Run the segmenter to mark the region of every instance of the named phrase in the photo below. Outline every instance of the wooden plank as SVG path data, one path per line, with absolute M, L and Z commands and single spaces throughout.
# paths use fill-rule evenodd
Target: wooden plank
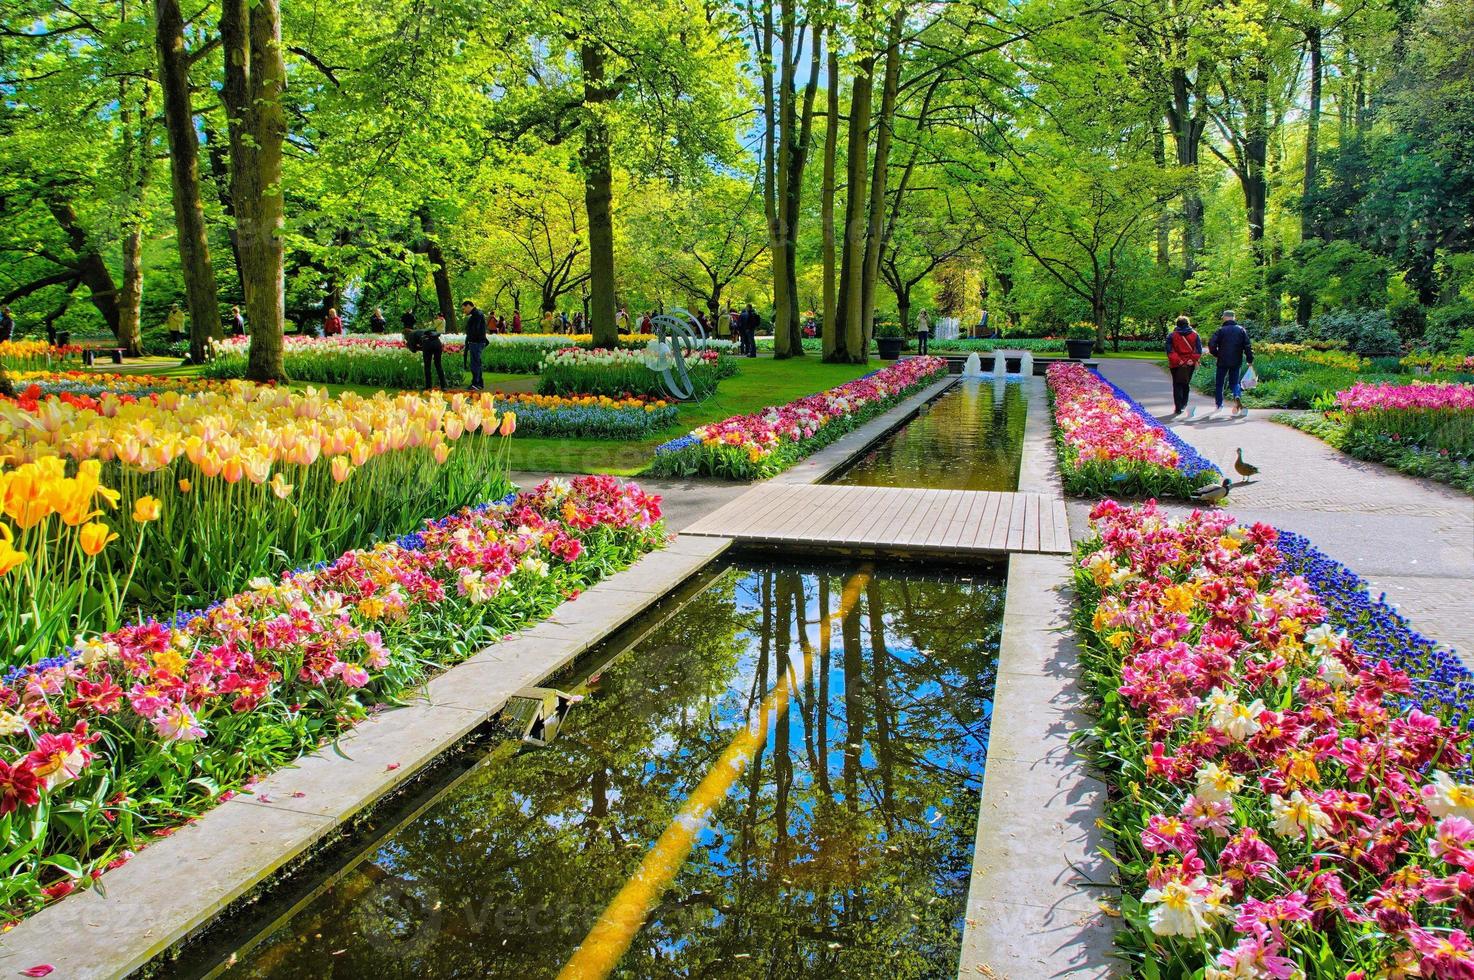
M 1016 494 L 1013 499 L 1009 523 L 1006 547 L 1011 551 L 1021 550 L 1023 545 L 1024 527 L 1025 516 L 1027 511 L 1027 501 L 1025 496 L 1021 494 Z
M 784 506 L 773 512 L 762 528 L 764 536 L 771 540 L 779 540 L 808 537 L 808 530 L 815 516 L 822 510 L 833 495 L 833 487 L 823 486 L 793 485 L 783 494 Z
M 983 505 L 975 517 L 968 545 L 974 551 L 987 550 L 990 546 L 992 528 L 997 516 L 1003 495 L 998 492 L 989 491 L 984 493 Z
M 919 499 L 919 505 L 909 516 L 906 522 L 889 537 L 891 543 L 908 542 L 935 519 L 934 509 L 937 504 L 937 491 L 925 490 L 915 491 Z
M 739 523 L 733 528 L 748 537 L 766 538 L 771 527 L 790 516 L 793 501 L 789 486 L 768 484 L 761 487 L 750 502 L 748 511 L 739 517 Z
M 1039 552 L 1044 553 L 1052 553 L 1057 551 L 1053 508 L 1050 502 L 1041 498 L 1040 511 L 1040 535 Z
M 1023 550 L 1036 553 L 1040 550 L 1041 533 L 1040 524 L 1040 498 L 1038 494 L 1029 493 L 1027 497 L 1023 543 Z
M 902 488 L 866 488 L 878 491 L 866 495 L 864 510 L 853 511 L 836 509 L 824 523 L 820 531 L 826 540 L 842 544 L 871 541 L 873 529 L 887 520 L 893 511 L 906 497 Z
M 953 491 L 945 494 L 936 510 L 936 518 L 913 543 L 930 547 L 955 549 L 955 540 L 949 533 L 953 515 L 966 504 L 965 495 Z
M 948 539 L 953 541 L 960 550 L 970 550 L 975 518 L 986 498 L 980 492 L 968 491 L 966 505 L 962 507 L 954 514 L 947 530 Z
M 993 551 L 1006 551 L 1008 544 L 1007 538 L 1012 506 L 1013 494 L 1000 494 L 1000 505 L 991 528 L 987 547 Z
M 1072 549 L 1067 508 L 1062 500 L 1055 500 L 1052 505 L 1056 530 L 1056 546 L 1059 551 L 1067 553 Z
M 867 536 L 861 540 L 868 542 L 874 542 L 894 539 L 894 533 L 905 521 L 920 503 L 921 496 L 907 489 L 902 495 L 893 512 L 882 522 L 871 528 Z

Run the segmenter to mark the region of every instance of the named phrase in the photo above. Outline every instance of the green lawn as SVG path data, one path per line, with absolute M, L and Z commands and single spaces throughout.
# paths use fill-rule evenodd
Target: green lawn
M 593 439 L 514 437 L 510 462 L 514 469 L 557 472 L 582 472 L 633 475 L 648 467 L 656 445 L 677 437 L 702 424 L 780 404 L 853 380 L 883 365 L 877 361 L 867 365 L 825 364 L 813 356 L 778 362 L 770 358 L 742 359 L 740 375 L 723 380 L 715 394 L 704 401 L 681 406 L 677 422 L 644 440 L 623 442 Z M 98 364 L 95 370 L 177 377 L 193 375 L 198 370 L 171 358 L 142 358 L 122 366 Z M 535 391 L 537 376 L 522 374 L 486 374 L 485 379 L 487 390 Z M 315 385 L 336 394 L 350 389 L 369 396 L 377 389 L 359 385 Z

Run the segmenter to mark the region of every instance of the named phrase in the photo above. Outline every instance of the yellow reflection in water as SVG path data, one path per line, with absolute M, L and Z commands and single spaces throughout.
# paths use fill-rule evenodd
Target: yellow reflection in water
M 762 701 L 757 719 L 735 737 L 645 857 L 637 871 L 614 898 L 557 977 L 561 980 L 594 980 L 608 976 L 627 951 L 634 938 L 688 856 L 712 809 L 724 798 L 767 739 L 770 716 L 777 714 L 777 725 L 786 724 L 786 712 L 792 696 L 811 673 L 813 648 L 801 635 L 802 671 L 791 667 Z M 868 563 L 846 581 L 839 607 L 833 618 L 842 619 L 853 610 L 874 569 Z

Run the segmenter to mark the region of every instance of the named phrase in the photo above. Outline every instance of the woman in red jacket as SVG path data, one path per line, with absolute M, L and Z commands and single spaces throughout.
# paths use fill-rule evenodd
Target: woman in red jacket
M 1176 417 L 1186 409 L 1189 400 L 1191 376 L 1203 355 L 1203 347 L 1200 337 L 1193 329 L 1187 316 L 1179 316 L 1176 321 L 1175 328 L 1169 335 L 1166 346 L 1167 357 L 1173 384 L 1174 410 L 1171 417 Z
M 323 320 L 323 336 L 328 337 L 341 335 L 343 331 L 343 322 L 335 308 L 329 308 L 326 315 Z

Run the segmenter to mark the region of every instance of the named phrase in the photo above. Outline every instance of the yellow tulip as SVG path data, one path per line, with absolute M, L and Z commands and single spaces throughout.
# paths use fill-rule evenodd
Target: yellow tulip
M 333 457 L 331 464 L 331 470 L 334 481 L 341 484 L 351 475 L 353 468 L 346 456 L 338 455 Z
M 178 488 L 180 493 L 187 494 L 191 492 L 192 488 L 192 483 L 188 478 L 183 478 L 178 481 Z
M 231 484 L 239 482 L 245 474 L 245 469 L 240 457 L 232 456 L 224 460 L 220 473 L 221 477 Z
M 111 532 L 107 525 L 99 522 L 92 522 L 82 526 L 80 530 L 79 541 L 83 551 L 86 555 L 95 557 L 110 543 L 117 538 L 117 534 Z
M 270 485 L 273 492 L 279 499 L 285 499 L 292 493 L 294 486 L 285 482 L 280 472 L 276 472 L 271 478 Z
M 18 550 L 13 547 L 13 534 L 7 525 L 0 523 L 0 576 L 4 575 L 25 562 L 28 556 L 26 552 Z
M 142 523 L 148 523 L 158 520 L 161 514 L 161 502 L 155 497 L 146 495 L 136 500 L 132 515 L 135 522 Z
M 510 437 L 516 430 L 516 424 L 517 420 L 516 413 L 512 411 L 508 411 L 503 415 L 499 432 L 502 437 Z
M 432 454 L 437 464 L 444 464 L 448 458 L 450 451 L 450 446 L 444 442 L 437 442 L 432 450 Z

